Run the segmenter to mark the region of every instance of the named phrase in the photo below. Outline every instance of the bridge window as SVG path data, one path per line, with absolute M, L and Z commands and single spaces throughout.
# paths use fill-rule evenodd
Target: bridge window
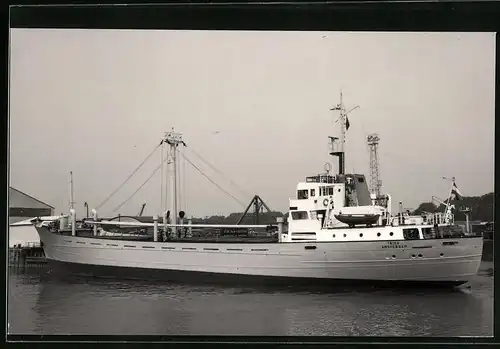
M 315 189 L 311 189 L 310 192 L 311 193 L 310 196 L 313 197 L 315 196 Z
M 320 193 L 321 196 L 333 195 L 334 191 L 334 188 L 332 187 L 321 187 L 320 190 L 321 190 Z
M 294 211 L 290 213 L 292 214 L 291 215 L 293 220 L 304 220 L 309 218 L 307 212 L 305 211 Z
M 436 236 L 434 228 L 422 228 L 422 231 L 424 239 L 432 239 L 436 238 Z
M 417 228 L 411 228 L 407 229 L 403 229 L 403 235 L 405 240 L 418 240 L 419 238 L 419 232 Z
M 297 197 L 299 200 L 304 199 L 308 199 L 308 190 L 306 189 L 304 190 L 298 190 L 297 195 Z

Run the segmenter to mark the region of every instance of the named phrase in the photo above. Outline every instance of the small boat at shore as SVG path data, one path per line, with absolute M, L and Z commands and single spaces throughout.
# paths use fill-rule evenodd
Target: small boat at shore
M 286 229 L 282 217 L 278 217 L 274 225 L 226 225 L 192 224 L 180 215 L 171 220 L 164 211 L 162 222 L 155 216 L 152 223 L 136 222 L 120 222 L 98 219 L 96 210 L 92 210 L 92 220 L 85 222 L 93 228 L 82 234 L 73 223 L 70 228 L 62 224 L 51 231 L 41 220 L 33 220 L 43 245 L 49 264 L 55 271 L 93 276 L 174 280 L 190 279 L 214 281 L 220 280 L 291 283 L 299 282 L 312 283 L 388 285 L 392 287 L 397 285 L 454 286 L 466 283 L 470 277 L 477 273 L 480 265 L 483 245 L 483 237 L 462 235 L 455 232 L 451 201 L 456 185 L 454 179 L 445 212 L 418 216 L 404 215 L 401 202 L 399 212 L 392 214 L 391 196 L 387 194 L 374 198 L 368 189 L 364 175 L 345 173 L 344 139 L 347 113 L 342 101 L 335 110 L 340 111 L 341 131 L 340 140 L 330 136 L 331 155 L 338 158 L 338 173 L 334 175 L 328 171 L 308 177 L 297 184 L 295 197 L 290 199 Z M 268 232 L 269 239 L 229 238 L 223 240 L 218 234 L 209 239 L 194 238 L 193 231 L 207 229 L 218 231 L 225 229 L 260 229 Z M 152 229 L 153 234 L 143 241 L 124 234 L 119 236 L 106 230 L 112 226 Z M 171 154 L 179 154 L 178 147 L 184 144 L 181 133 L 168 132 L 160 144 L 167 145 Z M 176 171 L 172 170 L 174 177 L 170 193 L 177 193 Z M 177 212 L 178 197 L 172 196 L 171 212 Z M 76 222 L 76 213 L 70 210 L 71 222 Z M 175 169 L 177 156 L 173 156 L 171 169 Z

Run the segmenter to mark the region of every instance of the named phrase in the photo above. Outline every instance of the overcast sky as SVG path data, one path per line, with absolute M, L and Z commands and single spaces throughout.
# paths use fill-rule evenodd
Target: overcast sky
M 462 195 L 473 196 L 493 191 L 495 40 L 494 33 L 389 33 L 173 31 L 12 29 L 11 33 L 10 106 L 10 182 L 12 186 L 56 207 L 56 213 L 67 212 L 69 197 L 69 170 L 74 172 L 76 209 L 79 216 L 84 212 L 83 204 L 86 200 L 91 208 L 102 202 L 146 157 L 172 127 L 183 134 L 187 145 L 186 156 L 216 182 L 246 205 L 256 192 L 273 209 L 286 211 L 298 181 L 323 171 L 325 161 L 337 161 L 328 157 L 328 135 L 338 135 L 337 114 L 328 110 L 339 102 L 339 93 L 342 88 L 346 108 L 361 106 L 350 114 L 350 127 L 347 137 L 347 171 L 369 175 L 369 157 L 366 136 L 375 131 L 380 135 L 380 171 L 384 191 L 391 194 L 395 203 L 401 200 L 406 208 L 413 208 L 435 195 L 444 199 L 448 195 L 449 184 L 441 178 L 455 176 Z M 130 182 L 99 210 L 101 216 L 138 213 L 142 203 L 147 203 L 145 214 L 160 214 L 160 171 L 118 212 L 112 211 L 140 186 L 161 162 L 158 150 Z M 243 207 L 187 165 L 186 193 L 188 214 L 199 216 L 243 211 Z M 201 155 L 245 191 L 246 196 L 226 179 L 199 160 L 190 149 Z

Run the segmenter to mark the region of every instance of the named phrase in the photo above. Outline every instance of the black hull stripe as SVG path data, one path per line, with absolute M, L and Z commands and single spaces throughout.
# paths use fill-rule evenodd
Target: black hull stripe
M 466 280 L 462 281 L 409 281 L 403 280 L 399 281 L 371 280 L 325 279 L 311 278 L 277 277 L 245 275 L 170 270 L 107 266 L 62 262 L 48 259 L 48 262 L 53 274 L 59 276 L 79 276 L 96 278 L 127 279 L 136 280 L 155 281 L 178 282 L 192 284 L 218 284 L 264 286 L 305 286 L 309 287 L 314 286 L 362 286 L 390 288 L 434 288 L 451 287 L 458 286 L 467 282 Z

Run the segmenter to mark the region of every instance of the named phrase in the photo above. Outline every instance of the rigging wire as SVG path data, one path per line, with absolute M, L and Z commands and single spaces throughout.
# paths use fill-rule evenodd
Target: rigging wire
M 181 179 L 183 174 L 181 172 L 181 163 L 182 159 L 177 154 L 175 159 L 179 159 L 178 160 L 175 165 L 176 165 L 176 173 L 177 173 L 176 177 L 178 192 L 178 211 L 184 210 L 182 205 L 184 200 L 183 199 L 183 195 L 181 183 Z M 178 154 L 180 154 L 180 152 L 176 146 L 173 150 Z
M 184 160 L 183 165 L 184 168 L 183 175 L 185 175 L 187 167 L 186 166 L 186 161 L 192 166 L 220 190 L 240 204 L 243 208 L 247 206 L 230 193 L 224 189 L 207 175 L 199 168 L 187 158 L 184 152 L 178 152 Z M 111 212 L 115 212 L 125 205 L 129 201 L 149 182 L 166 161 L 168 166 L 169 151 L 167 151 L 161 164 L 157 166 L 151 175 L 125 200 Z M 107 197 L 96 209 L 100 208 L 103 205 L 120 189 L 127 183 L 130 179 L 144 164 L 154 153 L 158 147 L 162 146 L 163 142 L 156 146 L 153 150 L 127 178 L 124 182 Z M 250 196 L 233 181 L 203 158 L 196 152 L 192 150 L 194 154 L 209 166 L 227 179 L 245 195 Z M 168 200 L 168 195 L 165 195 L 163 203 L 167 204 Z M 182 181 L 184 193 L 180 194 L 185 195 L 185 181 Z M 182 167 L 178 163 L 178 175 Z M 184 201 L 185 210 L 187 210 L 187 204 L 185 200 Z M 165 189 L 168 188 L 168 181 L 165 185 Z
M 202 161 L 214 170 L 224 177 L 230 182 L 243 194 L 247 197 L 251 197 L 251 195 L 250 195 L 246 192 L 237 184 L 233 181 L 226 175 L 216 168 L 215 167 L 215 166 L 211 164 L 206 160 L 201 157 L 191 146 L 190 149 L 201 161 Z
M 170 185 L 172 182 L 172 178 L 169 177 L 173 174 L 169 170 L 168 165 L 172 163 L 172 150 L 169 148 L 167 148 L 167 153 L 164 158 L 163 161 L 165 165 L 165 170 L 166 170 L 164 175 L 165 177 L 165 198 L 163 210 L 162 214 L 166 212 L 168 207 L 169 209 L 170 207 L 170 195 L 173 195 L 173 191 L 172 190 L 172 194 L 170 192 Z
M 216 186 L 223 192 L 232 198 L 239 203 L 242 207 L 246 207 L 247 206 L 231 194 L 225 190 L 219 185 L 215 182 L 202 171 L 195 165 L 182 153 L 180 153 L 189 164 L 190 164 L 199 172 L 213 184 Z
M 182 191 L 183 189 L 184 205 L 184 211 L 187 212 L 187 195 L 186 188 L 187 174 L 187 170 L 186 161 L 184 158 L 183 165 L 183 182 L 182 187 L 183 185 Z M 185 152 L 185 148 L 183 146 L 182 150 L 183 156 Z
M 179 199 L 179 210 L 186 212 L 185 205 L 186 200 L 185 185 L 185 165 L 186 161 L 185 160 L 182 156 L 178 156 L 178 180 L 179 194 L 180 192 Z M 184 152 L 184 147 L 179 148 L 181 149 L 177 149 L 177 153 L 179 154 Z
M 133 196 L 155 175 L 161 167 L 162 166 L 162 162 L 160 165 L 156 167 L 156 168 L 151 175 L 147 178 L 145 182 L 141 184 L 137 190 L 130 196 L 113 210 L 112 212 L 116 212 L 119 209 L 131 199 L 132 199 Z
M 100 208 L 103 205 L 120 189 L 127 183 L 130 179 L 144 164 L 154 153 L 157 149 L 157 148 L 163 144 L 163 140 L 161 143 L 156 146 L 153 150 L 141 163 L 126 179 L 120 186 L 116 189 L 102 202 L 96 207 L 96 210 Z

